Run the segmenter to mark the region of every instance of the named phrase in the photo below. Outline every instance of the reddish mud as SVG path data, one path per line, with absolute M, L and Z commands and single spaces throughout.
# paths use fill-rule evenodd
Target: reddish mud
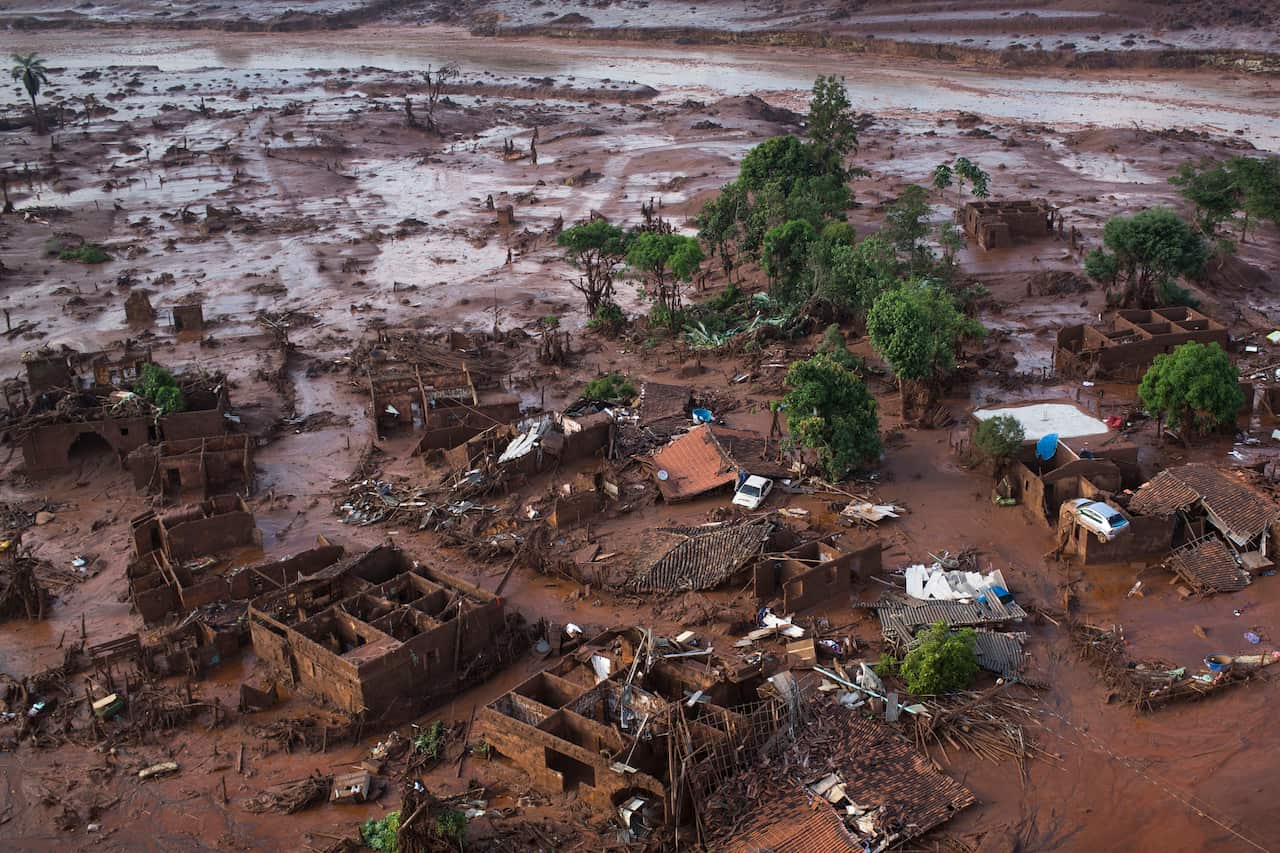
M 0 217 L 4 267 L 0 305 L 35 330 L 0 342 L 5 376 L 19 373 L 21 353 L 49 343 L 100 349 L 125 338 L 122 278 L 150 291 L 158 307 L 198 294 L 211 321 L 201 341 L 177 340 L 162 323 L 143 336 L 161 363 L 226 371 L 235 411 L 261 440 L 254 509 L 268 559 L 297 552 L 323 534 L 353 550 L 390 539 L 417 556 L 493 590 L 507 566 L 479 562 L 412 528 L 342 526 L 332 506 L 374 434 L 367 397 L 343 359 L 375 327 L 529 330 L 553 313 L 573 335 L 569 366 L 540 365 L 531 342 L 514 347 L 511 385 L 528 405 L 559 409 L 600 372 L 621 370 L 641 379 L 687 383 L 716 402 L 730 426 L 765 428 L 784 370 L 766 367 L 753 382 L 733 383 L 747 365 L 785 363 L 810 351 L 815 339 L 772 344 L 766 354 L 701 354 L 703 374 L 679 378 L 689 350 L 671 339 L 610 340 L 591 334 L 550 232 L 595 212 L 631 224 L 648 199 L 682 229 L 759 140 L 797 129 L 769 105 L 800 110 L 815 73 L 843 72 L 871 123 L 862 135 L 852 220 L 863 235 L 881 222 L 880 206 L 943 160 L 966 155 L 990 170 L 995 197 L 1046 196 L 1092 244 L 1107 216 L 1179 201 L 1166 181 L 1181 162 L 1247 145 L 1280 150 L 1280 100 L 1270 78 L 1152 70 L 1045 77 L 797 50 L 733 50 L 471 38 L 454 31 L 394 29 L 240 37 L 216 32 L 0 33 L 4 50 L 37 49 L 58 69 L 43 104 L 62 121 L 52 138 L 33 134 L 19 101 L 1 114 L 0 157 L 18 213 Z M 1116 702 L 1051 621 L 1028 624 L 1041 713 L 1029 733 L 1060 761 L 1031 763 L 1028 775 L 960 753 L 934 756 L 981 801 L 939 832 L 986 850 L 1259 850 L 1280 838 L 1266 706 L 1277 690 L 1266 676 L 1208 701 L 1140 717 Z M 275 751 L 250 728 L 319 711 L 306 696 L 291 696 L 276 710 L 240 717 L 212 732 L 197 724 L 108 755 L 74 745 L 0 753 L 0 829 L 7 849 L 204 850 L 322 847 L 400 803 L 395 789 L 371 806 L 322 806 L 293 815 L 250 815 L 241 801 L 276 783 L 354 766 L 387 731 L 317 753 Z M 1046 558 L 1054 539 L 1023 510 L 992 505 L 989 475 L 965 467 L 950 448 L 963 431 L 902 428 L 896 384 L 873 381 L 890 443 L 873 494 L 911 512 L 856 541 L 884 540 L 887 570 L 970 546 L 1005 574 L 1022 602 L 1059 610 L 1068 581 L 1088 622 L 1124 624 L 1133 655 L 1194 667 L 1206 654 L 1247 652 L 1244 630 L 1280 642 L 1280 599 L 1273 576 L 1233 595 L 1182 601 L 1157 567 L 1066 568 Z M 3 501 L 51 503 L 54 520 L 26 531 L 23 542 L 58 567 L 91 557 L 84 578 L 61 588 L 49 620 L 0 624 L 0 671 L 19 676 L 56 664 L 83 628 L 91 645 L 141 628 L 124 595 L 130 519 L 151 504 L 108 459 L 92 458 L 55 480 L 28 479 L 16 451 L 4 462 Z M 958 420 L 979 403 L 1038 397 L 1076 397 L 1105 416 L 1132 404 L 1132 385 L 1085 386 L 1049 375 L 1056 329 L 1092 319 L 1104 308 L 1101 292 L 1028 296 L 1029 277 L 1081 266 L 1062 241 L 1045 241 L 996 252 L 962 251 L 963 272 L 990 289 L 981 314 L 1012 366 L 980 369 L 945 401 Z M 594 631 L 637 621 L 661 631 L 688 627 L 690 602 L 625 597 L 519 568 L 502 591 L 510 609 Z M 502 763 L 469 758 L 460 776 L 450 761 L 424 778 L 437 795 L 486 784 L 490 808 L 513 809 L 512 817 L 472 822 L 473 842 L 503 835 L 503 823 L 545 818 L 582 850 L 596 847 L 595 820 L 564 800 L 520 801 L 528 782 Z M 1199 287 L 1206 310 L 1242 335 L 1280 321 L 1280 284 L 1265 272 Z M 728 502 L 721 496 L 674 506 L 647 502 L 592 531 L 614 551 L 634 550 L 652 528 L 718 519 Z M 439 113 L 443 138 L 406 126 L 403 99 L 425 100 L 419 67 L 457 59 L 464 73 Z M 423 718 L 461 721 L 545 663 L 531 656 Z M 196 685 L 196 694 L 234 708 L 239 684 L 264 674 L 249 650 Z M 1193 449 L 1158 448 L 1150 426 L 1135 435 L 1149 470 L 1180 461 L 1227 462 L 1228 440 Z M 46 256 L 46 240 L 67 230 L 104 245 L 114 259 L 93 268 Z M 383 441 L 382 477 L 420 484 L 430 475 L 405 438 Z M 836 603 L 820 612 L 879 658 L 879 631 L 869 613 Z M 1242 261 L 1268 271 L 1280 260 L 1280 234 L 1263 229 L 1239 250 Z M 807 508 L 812 531 L 837 525 L 828 496 L 776 494 L 771 504 Z M 283 358 L 257 317 L 294 314 L 285 382 L 274 382 Z M 62 803 L 102 805 L 96 833 L 54 827 Z M 576 472 L 544 474 L 501 503 L 516 512 Z M 701 596 L 741 620 L 752 612 L 751 596 L 731 589 Z M 171 756 L 183 769 L 172 777 L 139 783 L 136 770 Z M 697 628 L 729 649 L 731 620 L 720 616 Z M 500 228 L 486 196 L 514 206 L 515 226 Z M 504 140 L 525 153 L 537 127 L 539 158 L 503 159 Z M 328 412 L 332 424 L 310 432 L 288 419 Z M 586 541 L 581 527 L 554 544 L 568 554 Z M 1036 26 L 1077 17 L 1036 6 Z M 936 219 L 949 216 L 955 199 L 934 196 Z M 855 596 L 876 599 L 882 585 L 866 580 Z M 943 3 L 927 27 L 952 27 Z M 630 313 L 641 304 L 629 285 L 622 302 Z M 857 26 L 881 27 L 869 5 Z M 879 366 L 865 339 L 852 348 Z M 1138 578 L 1145 594 L 1124 597 Z

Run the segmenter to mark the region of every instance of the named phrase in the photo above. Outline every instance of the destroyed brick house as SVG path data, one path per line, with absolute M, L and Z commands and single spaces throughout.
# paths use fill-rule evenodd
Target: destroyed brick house
M 29 392 L 22 394 L 22 409 L 9 408 L 6 435 L 21 446 L 27 472 L 38 476 L 70 469 L 80 457 L 97 453 L 111 453 L 121 462 L 136 449 L 164 439 L 183 440 L 224 435 L 229 401 L 223 377 L 198 374 L 177 377 L 184 404 L 182 411 L 161 415 L 146 401 L 131 392 L 152 352 L 126 346 L 122 356 L 100 353 L 83 354 L 68 350 L 50 353 L 36 353 L 25 359 Z
M 772 458 L 765 438 L 757 433 L 709 424 L 702 424 L 675 438 L 654 453 L 647 463 L 651 469 L 660 494 L 668 502 L 677 502 L 720 491 L 729 491 L 747 474 L 774 477 L 784 476 L 789 472 L 785 466 Z
M 758 749 L 791 721 L 799 690 L 788 672 L 766 680 L 757 665 L 733 666 L 704 649 L 687 650 L 656 640 L 650 632 L 632 629 L 607 632 L 478 711 L 474 727 L 478 737 L 530 777 L 533 786 L 548 794 L 572 793 L 592 810 L 610 816 L 640 814 L 646 827 L 687 822 L 699 805 L 720 783 L 751 763 Z
M 1230 334 L 1222 324 L 1191 308 L 1183 307 L 1167 307 L 1153 310 L 1123 310 L 1113 313 L 1105 325 L 1077 325 L 1065 327 L 1058 332 L 1055 353 L 1055 369 L 1069 376 L 1139 380 L 1157 355 L 1170 352 L 1179 345 L 1189 342 L 1207 343 L 1216 342 L 1225 349 L 1230 345 Z
M 754 587 L 756 599 L 766 602 L 780 596 L 783 612 L 797 613 L 819 605 L 843 606 L 849 602 L 855 578 L 865 578 L 880 572 L 882 547 L 879 541 L 855 550 L 843 551 L 839 546 L 840 534 L 807 542 L 776 555 L 764 554 L 755 562 Z
M 1174 528 L 1173 543 L 1176 547 L 1168 566 L 1194 589 L 1204 592 L 1230 591 L 1247 585 L 1251 573 L 1271 568 L 1280 534 L 1280 506 L 1247 486 L 1236 477 L 1212 466 L 1203 464 L 1187 464 L 1164 470 L 1139 489 L 1127 504 L 1133 514 L 1166 519 Z
M 1138 447 L 1074 402 L 1038 401 L 1011 406 L 978 410 L 974 413 L 973 424 L 1000 414 L 1013 416 L 1022 424 L 1027 438 L 997 490 L 1005 497 L 1014 498 L 1034 519 L 1057 532 L 1060 552 L 1069 553 L 1085 564 L 1141 560 L 1167 552 L 1172 542 L 1173 526 L 1166 518 L 1125 513 L 1129 526 L 1125 535 L 1103 543 L 1077 523 L 1069 502 L 1081 498 L 1107 502 L 1143 484 Z M 1052 457 L 1042 458 L 1036 444 L 1051 434 L 1057 436 Z
M 424 709 L 468 684 L 480 681 L 520 649 L 511 644 L 502 600 L 460 579 L 418 563 L 396 547 L 382 546 L 331 565 L 286 588 L 268 592 L 250 601 L 249 620 L 254 651 L 258 658 L 292 685 L 348 712 L 398 718 Z
M 239 550 L 260 557 L 262 535 L 253 515 L 239 496 L 228 495 L 161 513 L 148 511 L 130 520 L 135 557 L 126 570 L 131 599 L 135 608 L 148 624 L 157 622 L 174 612 L 187 612 L 214 601 L 249 598 L 248 594 L 234 595 L 237 585 L 247 591 L 248 577 L 235 581 L 235 577 L 226 575 L 226 560 L 209 559 L 214 555 L 228 555 Z
M 506 362 L 502 356 L 486 357 L 484 350 L 458 352 L 455 335 L 445 345 L 425 341 L 412 331 L 381 330 L 373 341 L 366 342 L 352 358 L 353 367 L 358 367 L 365 390 L 370 395 L 371 413 L 380 436 L 406 430 L 423 433 L 419 446 L 421 450 L 451 448 L 489 428 L 510 423 L 520 417 L 521 399 L 500 386 L 500 381 Z
M 965 233 L 984 250 L 1011 248 L 1017 241 L 1040 239 L 1053 235 L 1061 220 L 1057 208 L 1042 199 L 1035 200 L 983 201 L 968 202 L 963 209 L 963 225 Z

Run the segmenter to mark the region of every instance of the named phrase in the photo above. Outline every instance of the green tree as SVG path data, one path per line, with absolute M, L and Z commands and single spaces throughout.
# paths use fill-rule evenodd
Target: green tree
M 811 245 L 806 274 L 811 278 L 814 293 L 830 302 L 843 313 L 860 318 L 864 316 L 881 292 L 898 286 L 899 264 L 892 245 L 880 235 L 874 235 L 853 246 L 842 244 L 832 245 L 824 241 Z
M 966 180 L 971 184 L 971 193 L 977 198 L 985 198 L 989 196 L 989 174 L 967 158 L 961 157 L 955 160 L 954 173 L 957 180 L 958 190 L 958 197 L 963 191 L 964 184 Z
M 640 276 L 644 285 L 643 295 L 653 303 L 668 324 L 678 324 L 682 299 L 681 283 L 690 281 L 704 257 L 698 239 L 677 234 L 642 232 L 634 235 L 630 243 L 626 257 L 627 265 Z
M 790 436 L 797 445 L 815 450 L 826 476 L 835 481 L 843 479 L 853 467 L 875 461 L 881 451 L 876 402 L 860 379 L 827 356 L 819 354 L 807 360 L 792 362 L 787 375 L 788 392 L 783 400 Z
M 740 166 L 739 177 L 745 188 L 752 192 L 759 192 L 772 182 L 778 182 L 783 197 L 787 197 L 798 180 L 823 174 L 815 158 L 813 149 L 795 136 L 784 135 L 772 138 L 752 148 L 745 156 Z
M 799 278 L 804 269 L 809 247 L 819 237 L 811 224 L 804 220 L 792 220 L 769 230 L 764 236 L 761 267 L 768 277 L 780 302 L 790 305 L 799 302 Z
M 910 411 L 908 382 L 924 386 L 931 400 L 934 384 L 954 371 L 957 352 L 962 340 L 981 333 L 981 327 L 961 313 L 951 295 L 929 282 L 913 281 L 898 289 L 885 291 L 876 299 L 867 317 L 867 331 L 873 345 L 894 371 L 898 379 L 902 402 L 902 416 L 907 419 Z
M 745 185 L 739 181 L 733 181 L 723 186 L 719 195 L 707 202 L 698 216 L 699 238 L 708 244 L 712 254 L 719 256 L 726 279 L 732 281 L 732 274 L 735 267 L 732 246 L 742 235 L 742 224 L 750 215 L 750 202 Z
M 909 691 L 916 696 L 937 695 L 963 690 L 969 686 L 979 671 L 976 650 L 976 632 L 971 628 L 965 628 L 952 632 L 944 622 L 940 621 L 917 633 L 918 644 L 909 651 L 902 663 L 900 673 Z
M 936 166 L 932 174 L 932 183 L 934 187 L 945 194 L 945 190 L 953 185 L 954 181 L 954 174 L 950 165 L 945 162 Z
M 1194 205 L 1197 225 L 1206 236 L 1212 238 L 1222 224 L 1232 219 L 1240 209 L 1241 200 L 1234 176 L 1224 163 L 1205 158 L 1196 167 L 1190 163 L 1181 164 L 1176 174 L 1170 178 L 1170 183 L 1179 188 L 1181 195 Z
M 900 258 L 914 265 L 923 253 L 929 251 L 921 243 L 929 232 L 928 217 L 930 211 L 926 189 L 917 185 L 909 185 L 900 194 L 887 208 L 884 225 L 881 231 L 882 236 L 893 244 Z
M 1201 435 L 1234 421 L 1245 401 L 1239 385 L 1239 374 L 1229 357 L 1215 341 L 1207 344 L 1188 342 L 1177 347 L 1170 353 L 1157 355 L 1141 381 L 1138 391 L 1139 398 L 1149 412 L 1160 415 L 1169 425 L 1181 432 Z
M 1150 308 L 1157 304 L 1158 288 L 1180 276 L 1194 276 L 1200 273 L 1208 256 L 1208 249 L 1198 233 L 1173 211 L 1166 208 L 1152 208 L 1129 217 L 1114 217 L 1105 224 L 1103 234 L 1104 249 L 1095 249 L 1086 257 L 1085 268 L 1090 277 L 1110 288 L 1124 286 L 1118 303 L 1128 307 Z
M 1241 224 L 1241 243 L 1246 240 L 1251 220 L 1258 219 L 1280 226 L 1280 157 L 1252 157 L 1243 155 L 1234 157 L 1228 162 L 1228 169 L 1240 194 Z
M 974 444 L 978 450 L 997 463 L 997 470 L 1016 455 L 1026 438 L 1024 429 L 1020 421 L 1010 415 L 999 415 L 981 421 L 975 431 Z
M 48 85 L 48 71 L 45 66 L 43 58 L 39 57 L 37 53 L 33 52 L 25 55 L 15 53 L 11 55 L 12 62 L 11 75 L 13 80 L 20 80 L 30 99 L 36 133 L 44 133 L 45 129 L 42 117 L 39 112 L 36 99 L 42 87 Z
M 940 223 L 937 230 L 937 240 L 943 251 L 944 259 L 948 265 L 954 265 L 956 255 L 967 246 L 967 240 L 963 230 L 957 226 L 953 220 L 948 219 Z
M 844 79 L 832 75 L 817 77 L 813 86 L 807 125 L 807 134 L 815 150 L 816 159 L 826 173 L 844 178 L 844 157 L 857 151 L 858 143 L 856 126 Z
M 558 245 L 566 249 L 567 260 L 583 273 L 577 282 L 571 282 L 572 286 L 584 296 L 588 315 L 593 316 L 601 305 L 613 301 L 615 270 L 626 255 L 626 237 L 621 229 L 601 219 L 596 219 L 570 227 L 562 232 L 557 239 Z

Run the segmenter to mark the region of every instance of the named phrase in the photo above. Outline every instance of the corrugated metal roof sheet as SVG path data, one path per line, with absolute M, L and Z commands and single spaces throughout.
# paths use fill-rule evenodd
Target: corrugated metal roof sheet
M 1219 592 L 1237 591 L 1249 585 L 1252 579 L 1237 563 L 1233 554 L 1221 540 L 1214 535 L 1186 546 L 1171 554 L 1170 563 L 1174 571 L 1200 591 Z
M 1280 515 L 1280 507 L 1245 485 L 1241 481 L 1210 465 L 1195 463 L 1167 469 L 1139 489 L 1130 503 L 1130 508 L 1137 513 L 1166 516 L 1185 510 L 1199 500 L 1214 524 L 1237 543 L 1242 544 L 1266 530 Z
M 652 458 L 659 490 L 667 501 L 685 500 L 722 487 L 734 484 L 737 479 L 736 466 L 721 448 L 709 426 L 704 424 L 677 438 L 655 453 Z M 666 471 L 666 480 L 658 475 Z
M 975 626 L 1013 621 L 1024 618 L 1027 614 L 1016 602 L 1003 603 L 996 599 L 985 602 L 964 603 L 945 601 L 933 601 L 916 604 L 905 604 L 897 602 L 883 602 L 869 606 L 874 608 L 881 623 L 882 632 L 886 637 L 905 643 L 910 643 L 919 629 L 941 621 L 951 627 Z

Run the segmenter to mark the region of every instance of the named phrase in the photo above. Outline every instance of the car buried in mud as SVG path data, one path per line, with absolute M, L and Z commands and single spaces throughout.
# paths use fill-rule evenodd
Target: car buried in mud
M 765 501 L 773 488 L 773 480 L 764 477 L 753 475 L 745 478 L 736 491 L 732 501 L 732 505 L 741 506 L 749 510 L 758 509 Z

